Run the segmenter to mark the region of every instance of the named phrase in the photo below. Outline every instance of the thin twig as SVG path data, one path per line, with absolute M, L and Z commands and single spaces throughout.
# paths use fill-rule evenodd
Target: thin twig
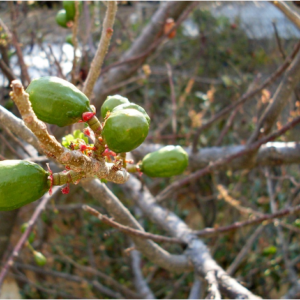
M 5 264 L 0 274 L 0 290 L 9 269 L 14 263 L 14 261 L 19 255 L 19 253 L 22 248 L 26 242 L 32 229 L 38 218 L 42 212 L 45 208 L 48 202 L 58 191 L 60 191 L 59 187 L 54 187 L 53 190 L 53 196 L 51 196 L 48 194 L 43 196 L 42 200 L 36 208 L 28 223 L 28 226 L 25 231 L 22 235 L 19 240 Z
M 274 219 L 274 221 L 273 222 L 277 232 L 278 238 L 279 243 L 283 257 L 284 262 L 287 272 L 289 281 L 294 285 L 296 284 L 297 286 L 297 275 L 292 265 L 291 264 L 289 257 L 287 244 L 284 237 L 281 225 L 279 224 L 278 219 Z M 274 194 L 272 181 L 269 175 L 270 173 L 269 169 L 267 168 L 266 167 L 265 171 L 267 183 L 267 187 L 269 198 L 270 203 L 271 211 L 273 214 L 277 212 L 277 207 Z
M 254 243 L 258 237 L 263 231 L 265 228 L 264 224 L 257 227 L 257 228 L 251 235 L 247 240 L 245 244 L 234 260 L 230 265 L 226 271 L 228 275 L 233 276 L 236 270 L 237 270 L 241 263 L 250 251 Z
M 174 135 L 176 135 L 177 131 L 177 124 L 176 113 L 177 107 L 176 100 L 175 89 L 173 80 L 172 75 L 172 70 L 170 64 L 166 63 L 167 69 L 169 71 L 167 71 L 171 93 L 172 112 L 172 130 Z M 174 142 L 175 144 L 176 140 L 174 137 Z
M 10 82 L 16 79 L 16 77 L 13 72 L 7 65 L 2 58 L 1 60 L 0 58 L 0 69 L 1 69 L 3 73 L 9 81 Z
M 115 280 L 109 276 L 102 272 L 98 270 L 88 266 L 84 266 L 76 262 L 64 253 L 61 249 L 57 247 L 57 251 L 58 250 L 60 255 L 67 261 L 73 265 L 80 270 L 84 272 L 92 274 L 100 278 L 106 282 L 106 283 L 111 285 L 114 289 L 124 294 L 126 297 L 136 299 L 140 298 L 140 295 L 132 291 L 126 287 L 121 285 Z M 82 208 L 82 205 L 80 205 L 80 208 Z
M 214 170 L 220 167 L 225 164 L 227 164 L 233 160 L 244 155 L 253 153 L 255 151 L 262 145 L 280 136 L 290 129 L 297 125 L 300 121 L 300 117 L 297 117 L 290 122 L 285 125 L 280 129 L 269 135 L 259 140 L 248 146 L 242 150 L 234 154 L 227 156 L 209 164 L 208 166 L 189 175 L 182 179 L 176 181 L 171 184 L 155 197 L 157 201 L 161 201 L 167 197 L 172 192 L 183 186 L 193 180 L 210 173 Z
M 173 31 L 176 30 L 187 17 L 191 12 L 199 3 L 200 2 L 194 1 L 194 3 L 189 7 L 186 10 L 180 17 L 176 22 L 175 26 L 170 29 L 169 31 L 164 34 L 158 39 L 155 40 L 147 49 L 147 50 L 142 53 L 124 60 L 111 64 L 103 69 L 101 73 L 101 75 L 102 75 L 107 72 L 112 68 L 113 68 L 126 64 L 142 59 L 146 57 L 152 52 L 162 43 L 167 39 L 168 39 L 168 35 Z
M 26 64 L 25 64 L 23 55 L 22 50 L 19 43 L 16 28 L 16 16 L 15 12 L 14 3 L 12 2 L 8 2 L 10 9 L 11 13 L 12 29 L 12 42 L 16 50 L 16 52 L 18 59 L 19 65 L 21 69 L 21 75 L 23 83 L 25 86 L 29 84 L 31 80 L 30 79 L 30 78 Z
M 79 1 L 74 1 L 75 9 L 75 15 L 73 24 L 72 29 L 72 35 L 73 53 L 73 64 L 71 74 L 71 81 L 74 85 L 76 81 L 76 72 L 77 60 L 76 53 L 78 46 L 78 42 L 77 35 L 78 29 L 79 11 Z
M 76 282 L 80 284 L 81 283 L 87 283 L 89 284 L 101 293 L 110 297 L 114 299 L 118 299 L 123 298 L 121 294 L 111 290 L 101 284 L 95 280 L 91 281 L 89 281 L 86 279 L 76 275 L 67 274 L 67 273 L 50 270 L 30 265 L 23 264 L 19 263 L 15 263 L 15 267 L 29 270 L 38 273 L 50 276 L 57 278 L 61 278 L 70 281 Z
M 101 72 L 101 68 L 103 64 L 104 59 L 108 49 L 113 32 L 113 26 L 117 9 L 117 1 L 108 1 L 107 4 L 107 9 L 103 23 L 103 27 L 100 41 L 95 55 L 93 60 L 86 80 L 83 89 L 83 93 L 89 98 L 92 96 L 93 88 Z
M 25 158 L 15 150 L 10 144 L 3 136 L 4 135 L 0 134 L 0 138 L 4 144 L 8 147 L 13 154 L 20 159 L 21 159 Z
M 127 234 L 136 236 L 142 238 L 146 239 L 150 239 L 157 242 L 164 242 L 180 244 L 186 245 L 186 243 L 181 240 L 177 238 L 166 237 L 164 236 L 149 233 L 140 231 L 141 230 L 134 229 L 116 222 L 104 215 L 87 205 L 83 205 L 83 209 L 92 215 L 96 216 L 98 219 L 114 228 L 115 228 Z
M 57 67 L 59 76 L 63 79 L 67 79 L 66 78 L 63 73 L 61 66 L 59 62 L 55 56 L 52 48 L 51 44 L 48 44 L 48 46 L 50 53 L 53 58 L 54 62 Z M 75 4 L 77 2 L 76 0 Z
M 193 140 L 193 150 L 194 154 L 197 150 L 197 147 L 200 134 L 206 129 L 207 129 L 215 122 L 230 113 L 233 109 L 241 104 L 244 104 L 245 102 L 261 92 L 265 88 L 276 80 L 280 76 L 284 73 L 285 70 L 289 67 L 293 60 L 296 55 L 300 49 L 300 42 L 298 42 L 295 47 L 292 53 L 278 69 L 268 78 L 256 89 L 245 93 L 242 97 L 232 104 L 226 107 L 222 110 L 213 116 L 200 127 L 198 128 Z
M 216 228 L 206 228 L 202 230 L 192 232 L 198 236 L 206 236 L 224 233 L 242 228 L 243 227 L 258 224 L 265 222 L 263 221 L 269 222 L 276 218 L 281 218 L 286 216 L 289 215 L 297 213 L 300 211 L 300 205 L 299 205 L 292 208 L 289 208 L 281 210 L 273 214 L 266 214 L 261 217 L 255 218 L 254 219 L 241 222 L 236 222 L 230 225 Z
M 15 143 L 19 145 L 28 156 L 31 157 L 32 155 L 26 148 L 20 140 L 6 127 L 3 126 L 3 130 L 13 139 Z

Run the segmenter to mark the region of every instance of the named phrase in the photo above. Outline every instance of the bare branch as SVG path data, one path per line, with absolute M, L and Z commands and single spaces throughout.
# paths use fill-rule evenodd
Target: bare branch
M 130 253 L 132 268 L 133 273 L 134 277 L 134 282 L 136 289 L 139 293 L 144 299 L 155 299 L 155 297 L 144 278 L 144 277 L 141 270 L 141 254 L 140 252 L 136 250 L 131 250 Z
M 235 102 L 222 110 L 218 113 L 213 116 L 204 124 L 200 127 L 198 129 L 194 137 L 193 144 L 193 153 L 197 152 L 197 147 L 200 134 L 206 129 L 210 127 L 215 121 L 219 120 L 224 117 L 234 109 L 234 108 L 243 104 L 248 100 L 252 98 L 259 93 L 265 88 L 272 83 L 285 72 L 285 71 L 290 65 L 300 49 L 300 42 L 298 42 L 295 47 L 292 53 L 276 71 L 268 78 L 256 89 L 248 92 Z
M 300 17 L 298 13 L 294 10 L 291 9 L 285 2 L 281 1 L 269 1 L 282 12 L 299 30 L 300 28 Z
M 231 298 L 239 297 L 250 298 L 258 298 L 241 285 L 234 279 L 229 277 L 225 272 L 212 258 L 205 244 L 194 235 L 192 230 L 176 215 L 160 206 L 156 203 L 154 198 L 146 187 L 141 185 L 140 181 L 132 176 L 131 176 L 127 183 L 121 186 L 134 202 L 150 220 L 157 224 L 164 230 L 168 232 L 175 237 L 180 238 L 188 244 L 186 254 L 192 263 L 198 275 L 200 275 L 204 279 L 211 271 L 216 277 L 219 289 Z M 208 277 L 209 282 L 212 286 L 212 292 L 215 297 L 219 297 L 213 277 Z
M 16 79 L 16 77 L 12 71 L 7 65 L 2 58 L 1 60 L 0 58 L 0 69 L 1 69 L 3 73 L 9 81 L 10 82 Z
M 186 245 L 186 243 L 185 243 L 179 239 L 167 237 L 137 230 L 123 225 L 116 222 L 104 215 L 87 205 L 83 205 L 83 209 L 92 215 L 96 216 L 99 220 L 106 224 L 110 225 L 110 226 L 119 230 L 129 235 L 137 236 L 137 237 L 145 239 L 149 239 L 158 242 L 164 242 L 181 244 Z
M 73 21 L 72 31 L 72 35 L 73 53 L 73 61 L 71 75 L 71 81 L 74 85 L 76 81 L 76 74 L 77 58 L 76 53 L 78 46 L 78 42 L 77 35 L 78 29 L 79 13 L 79 1 L 74 1 L 75 10 L 74 23 Z
M 7 128 L 23 140 L 28 143 L 35 147 L 39 152 L 43 152 L 40 146 L 36 137 L 29 128 L 27 128 L 23 121 L 7 110 L 2 106 L 0 104 L 0 125 L 3 127 Z
M 188 299 L 200 299 L 202 286 L 201 280 L 199 279 L 197 275 L 195 275 L 195 277 L 194 282 L 189 295 Z
M 262 223 L 266 221 L 264 225 L 276 218 L 281 218 L 290 215 L 294 214 L 300 211 L 300 205 L 299 205 L 292 208 L 289 208 L 281 210 L 273 214 L 267 214 L 263 215 L 260 217 L 241 222 L 236 222 L 230 225 L 222 227 L 214 228 L 206 228 L 202 230 L 196 231 L 193 232 L 198 236 L 206 236 L 224 233 L 242 228 L 243 227 Z
M 90 281 L 84 278 L 82 278 L 76 275 L 73 275 L 61 272 L 50 270 L 29 265 L 19 263 L 15 263 L 15 267 L 23 269 L 31 270 L 32 271 L 38 273 L 63 279 L 79 283 L 87 283 L 91 285 L 94 288 L 101 293 L 110 297 L 114 299 L 119 299 L 123 298 L 122 295 L 111 290 L 101 284 L 97 281 L 96 280 Z
M 89 99 L 92 95 L 93 89 L 96 82 L 100 74 L 104 59 L 108 49 L 113 32 L 113 26 L 117 9 L 117 1 L 107 1 L 107 9 L 105 17 L 103 24 L 103 27 L 100 41 L 89 71 L 88 76 L 84 84 L 83 92 Z
M 250 154 L 259 149 L 259 147 L 269 141 L 273 140 L 295 126 L 300 122 L 300 117 L 297 117 L 292 121 L 283 126 L 282 128 L 269 135 L 246 147 L 245 149 L 216 161 L 210 164 L 206 167 L 187 176 L 183 179 L 175 181 L 166 188 L 158 195 L 156 197 L 157 201 L 161 201 L 167 197 L 170 193 L 179 188 L 190 182 L 190 181 L 210 173 L 214 170 L 222 166 L 222 165 L 230 163 L 233 160 L 237 158 L 245 155 Z
M 265 136 L 270 133 L 271 130 L 289 99 L 296 86 L 299 82 L 300 78 L 300 53 L 298 53 L 290 66 L 287 70 L 284 76 L 273 97 L 273 100 L 269 104 L 258 122 L 255 130 L 249 139 L 247 143 L 249 145 L 263 136 Z
M 228 274 L 229 275 L 233 276 L 236 270 L 237 270 L 241 263 L 248 254 L 257 238 L 262 233 L 265 228 L 265 226 L 264 225 L 260 225 L 251 235 L 247 240 L 246 244 L 244 246 L 235 258 L 233 262 L 231 264 L 226 271 Z
M 94 89 L 95 98 L 95 105 L 98 110 L 107 95 L 107 90 L 113 86 L 129 78 L 142 65 L 145 60 L 167 37 L 167 35 L 160 39 L 159 36 L 163 29 L 166 18 L 172 18 L 176 20 L 181 16 L 183 16 L 180 21 L 181 22 L 187 17 L 189 12 L 198 4 L 197 2 L 181 1 L 170 1 L 164 3 L 156 12 L 153 16 L 150 22 L 144 29 L 139 36 L 133 43 L 130 49 L 123 55 L 118 63 L 118 67 L 115 67 L 105 74 L 105 76 L 101 76 Z M 188 12 L 184 10 L 188 8 Z M 177 23 L 179 23 L 178 19 Z
M 283 257 L 283 258 L 287 272 L 289 281 L 294 285 L 298 285 L 297 280 L 297 274 L 291 264 L 289 257 L 287 244 L 285 240 L 281 225 L 279 223 L 278 219 L 274 219 L 274 221 L 273 222 L 277 232 L 278 238 L 279 243 Z M 277 206 L 275 202 L 275 198 L 274 194 L 272 181 L 270 177 L 270 171 L 266 167 L 265 172 L 267 183 L 267 188 L 270 201 L 271 212 L 273 213 L 273 214 L 277 212 Z
M 35 223 L 42 212 L 45 208 L 47 204 L 51 197 L 50 195 L 47 195 L 43 196 L 41 201 L 37 207 L 36 208 L 33 214 L 28 223 L 28 226 L 25 231 L 20 238 L 18 242 L 14 248 L 6 263 L 4 265 L 0 274 L 0 289 L 1 287 L 9 269 L 14 263 L 14 261 L 19 255 L 19 253 L 22 248 L 27 240 L 32 229 Z M 53 190 L 53 195 L 60 190 L 58 187 L 54 187 Z
M 109 189 L 103 184 L 98 180 L 82 180 L 81 183 L 84 189 L 88 192 L 97 200 L 101 203 L 101 204 L 108 212 L 117 222 L 129 227 L 143 231 L 143 229 L 136 219 L 131 215 L 129 211 Z M 184 255 L 172 255 L 150 240 L 146 240 L 134 237 L 132 237 L 137 249 L 150 260 L 161 267 L 174 272 L 182 272 L 186 270 L 192 268 L 186 256 Z

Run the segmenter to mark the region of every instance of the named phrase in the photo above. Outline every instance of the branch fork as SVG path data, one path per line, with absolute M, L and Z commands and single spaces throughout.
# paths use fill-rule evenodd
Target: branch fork
M 48 133 L 45 123 L 38 120 L 31 106 L 28 93 L 24 89 L 20 81 L 14 80 L 11 85 L 12 89 L 10 95 L 14 102 L 15 102 L 26 125 L 34 134 L 38 138 L 40 146 L 48 157 L 54 158 L 58 162 L 69 167 L 72 171 L 85 174 L 81 177 L 97 177 L 100 179 L 104 179 L 120 184 L 125 183 L 129 178 L 129 173 L 124 169 L 115 169 L 113 163 L 107 163 L 104 157 L 98 155 L 93 157 L 89 157 L 85 155 L 78 150 L 72 151 L 63 147 L 56 139 L 56 138 Z

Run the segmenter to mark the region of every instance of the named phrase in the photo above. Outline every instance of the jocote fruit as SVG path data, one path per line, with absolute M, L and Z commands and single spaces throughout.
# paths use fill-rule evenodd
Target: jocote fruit
M 101 116 L 103 119 L 105 118 L 108 111 L 112 112 L 112 111 L 115 107 L 120 105 L 122 104 L 129 103 L 129 100 L 126 98 L 119 95 L 115 95 L 113 96 L 108 96 L 104 102 L 101 108 Z
M 67 25 L 67 19 L 66 12 L 63 8 L 62 10 L 59 10 L 56 16 L 56 20 L 57 24 L 61 26 L 61 27 L 68 28 Z
M 63 1 L 63 6 L 66 11 L 67 21 L 74 21 L 76 11 L 75 8 L 75 1 Z M 82 8 L 82 3 L 83 2 L 79 1 L 79 12 L 81 12 Z
M 140 106 L 134 103 L 125 103 L 120 105 L 119 105 L 115 107 L 112 111 L 113 112 L 126 109 L 134 109 L 140 112 L 144 115 L 150 125 L 150 118 L 149 116 L 144 109 Z
M 144 157 L 140 166 L 141 171 L 147 175 L 151 177 L 169 177 L 177 175 L 182 174 L 188 165 L 188 155 L 181 146 L 166 146 L 157 151 L 148 154 Z
M 72 84 L 67 81 L 57 77 L 49 77 L 42 77 L 32 81 L 26 90 L 29 95 L 29 99 L 32 105 L 32 107 L 35 113 L 40 120 L 50 124 L 55 124 L 61 127 L 73 124 L 81 120 L 83 112 L 94 112 L 90 106 L 89 99 L 78 89 Z
M 111 150 L 117 153 L 128 152 L 138 147 L 144 141 L 147 136 L 149 128 L 148 122 L 144 115 L 138 111 L 134 109 L 128 109 L 112 112 L 106 120 L 103 128 L 102 135 L 106 143 Z
M 49 173 L 37 164 L 28 161 L 16 160 L 5 160 L 0 162 L 0 211 L 13 210 L 37 200 L 45 194 L 50 189 L 50 180 L 48 180 Z

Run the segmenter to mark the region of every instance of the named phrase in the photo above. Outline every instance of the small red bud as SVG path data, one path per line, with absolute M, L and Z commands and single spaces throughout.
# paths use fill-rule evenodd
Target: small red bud
M 92 118 L 95 114 L 95 112 L 86 112 L 82 114 L 82 119 L 85 123 L 86 122 Z
M 107 28 L 107 30 L 106 30 L 108 34 L 112 34 L 113 33 L 113 29 L 111 28 Z
M 66 187 L 62 188 L 61 190 L 63 194 L 68 194 L 70 190 L 69 183 L 67 183 Z
M 91 133 L 89 129 L 90 128 L 85 128 L 83 131 L 84 134 L 90 137 Z

